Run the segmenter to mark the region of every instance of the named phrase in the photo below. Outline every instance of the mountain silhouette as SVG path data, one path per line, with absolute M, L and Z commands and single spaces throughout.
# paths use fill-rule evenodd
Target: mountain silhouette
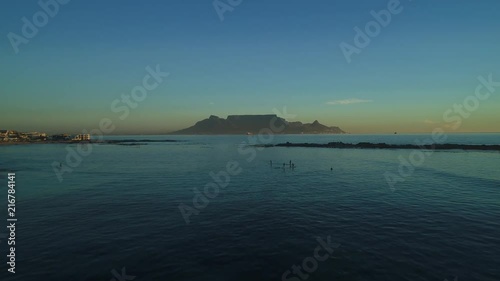
M 331 127 L 320 124 L 316 119 L 313 123 L 289 122 L 272 113 L 268 115 L 229 115 L 226 119 L 212 115 L 208 118 L 198 122 L 193 126 L 169 134 L 190 135 L 201 135 L 224 134 L 249 134 L 268 133 L 270 129 L 274 134 L 345 134 L 345 132 L 338 127 Z

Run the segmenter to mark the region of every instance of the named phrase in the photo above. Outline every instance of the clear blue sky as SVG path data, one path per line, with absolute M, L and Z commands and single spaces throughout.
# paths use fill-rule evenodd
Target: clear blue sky
M 96 128 L 103 117 L 111 118 L 117 127 L 115 133 L 158 133 L 186 127 L 212 114 L 224 117 L 229 114 L 263 114 L 284 106 L 301 121 L 311 122 L 317 119 L 326 125 L 336 125 L 352 133 L 428 132 L 441 122 L 443 113 L 455 103 L 461 103 L 478 85 L 477 76 L 491 74 L 500 82 L 500 0 L 464 1 L 401 0 L 402 12 L 392 16 L 392 21 L 358 54 L 353 55 L 351 64 L 347 63 L 339 47 L 340 42 L 353 43 L 355 25 L 363 28 L 373 18 L 369 11 L 386 9 L 388 0 L 339 1 L 325 0 L 245 0 L 220 20 L 211 0 L 99 1 L 73 0 L 59 7 L 59 12 L 26 44 L 20 44 L 16 55 L 7 35 L 11 32 L 21 35 L 22 17 L 32 20 L 34 14 L 41 9 L 36 1 L 1 1 L 0 6 L 0 91 L 1 95 L 0 128 L 6 129 L 79 132 Z M 148 65 L 154 67 L 158 65 L 171 75 L 122 121 L 109 107 L 123 93 L 129 94 L 132 88 L 141 84 Z M 500 89 L 466 120 L 458 131 L 500 131 Z M 366 101 L 347 104 L 333 104 L 346 100 Z

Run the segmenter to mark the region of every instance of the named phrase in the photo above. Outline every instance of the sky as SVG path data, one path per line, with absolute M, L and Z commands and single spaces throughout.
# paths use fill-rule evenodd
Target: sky
M 288 121 L 312 122 L 317 120 L 326 125 L 337 126 L 350 133 L 427 133 L 438 127 L 446 128 L 451 132 L 500 132 L 500 86 L 463 117 L 460 126 L 453 126 L 442 116 L 449 110 L 473 96 L 479 84 L 478 77 L 492 75 L 492 81 L 500 81 L 500 0 L 471 1 L 461 0 L 401 0 L 395 9 L 397 0 L 307 0 L 197 0 L 103 1 L 61 0 L 62 4 L 44 20 L 42 5 L 37 1 L 2 1 L 0 5 L 0 129 L 57 133 L 76 133 L 99 128 L 101 120 L 108 118 L 114 126 L 113 134 L 151 134 L 164 133 L 187 127 L 211 115 L 223 117 L 234 114 L 268 114 L 286 107 L 288 113 L 296 116 Z M 168 77 L 147 81 L 155 85 L 134 107 L 121 101 L 121 97 L 141 88 L 148 73 L 147 67 L 169 73 Z M 367 44 L 355 39 L 357 26 L 365 35 L 367 24 L 374 28 Z M 374 18 L 371 11 L 391 14 L 391 20 L 373 25 Z M 356 49 L 347 60 L 340 46 L 343 42 Z M 26 26 L 23 17 L 38 29 L 35 33 Z M 55 0 L 41 0 L 53 10 Z M 119 106 L 128 106 L 128 114 L 117 110 Z M 452 112 L 447 118 L 456 117 L 458 113 Z

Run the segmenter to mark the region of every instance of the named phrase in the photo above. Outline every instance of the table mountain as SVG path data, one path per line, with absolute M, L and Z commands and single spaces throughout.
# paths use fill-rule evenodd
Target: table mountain
M 272 130 L 277 134 L 345 134 L 345 132 L 338 127 L 331 127 L 320 124 L 317 120 L 312 123 L 290 122 L 273 114 L 267 115 L 230 115 L 225 119 L 212 115 L 208 118 L 198 122 L 193 126 L 169 134 L 190 135 L 201 135 L 224 134 L 258 134 L 260 130 L 267 128 Z M 280 128 L 284 128 L 280 132 Z

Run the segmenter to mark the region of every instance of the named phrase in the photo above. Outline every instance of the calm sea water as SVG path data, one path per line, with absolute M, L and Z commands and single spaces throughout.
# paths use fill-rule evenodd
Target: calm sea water
M 5 219 L 0 220 L 0 280 L 77 280 L 108 281 L 114 278 L 112 270 L 121 273 L 123 267 L 132 280 L 282 280 L 282 274 L 291 269 L 288 280 L 446 280 L 500 280 L 500 152 L 455 151 L 435 152 L 403 182 L 398 183 L 392 192 L 383 176 L 386 171 L 397 173 L 400 156 L 407 158 L 411 151 L 391 150 L 347 150 L 312 148 L 268 148 L 255 151 L 255 159 L 249 161 L 250 149 L 241 154 L 242 142 L 248 143 L 248 136 L 147 136 L 142 139 L 178 139 L 179 143 L 153 143 L 138 146 L 94 145 L 93 150 L 72 173 L 63 174 L 64 181 L 59 182 L 51 166 L 52 161 L 65 162 L 67 145 L 34 145 L 0 146 L 1 198 L 7 198 L 7 171 L 15 171 L 17 176 L 16 275 L 7 273 L 7 245 L 1 234 L 6 234 Z M 202 190 L 207 183 L 214 182 L 209 172 L 225 171 L 228 161 L 237 161 L 242 173 L 230 177 L 229 184 L 186 224 L 178 204 L 193 206 L 194 189 Z M 359 142 L 414 143 L 416 139 L 427 139 L 428 135 L 342 135 L 338 136 L 275 136 L 272 142 Z M 313 255 L 319 244 L 316 237 L 326 240 L 329 235 L 332 243 L 341 244 L 326 261 L 320 261 L 311 273 L 294 274 L 292 268 Z M 500 134 L 449 135 L 448 143 L 500 144 Z M 0 209 L 1 218 L 6 218 L 6 203 L 4 199 Z M 281 166 L 291 160 L 296 164 L 296 169 Z M 142 138 L 135 136 L 118 136 L 111 139 Z

